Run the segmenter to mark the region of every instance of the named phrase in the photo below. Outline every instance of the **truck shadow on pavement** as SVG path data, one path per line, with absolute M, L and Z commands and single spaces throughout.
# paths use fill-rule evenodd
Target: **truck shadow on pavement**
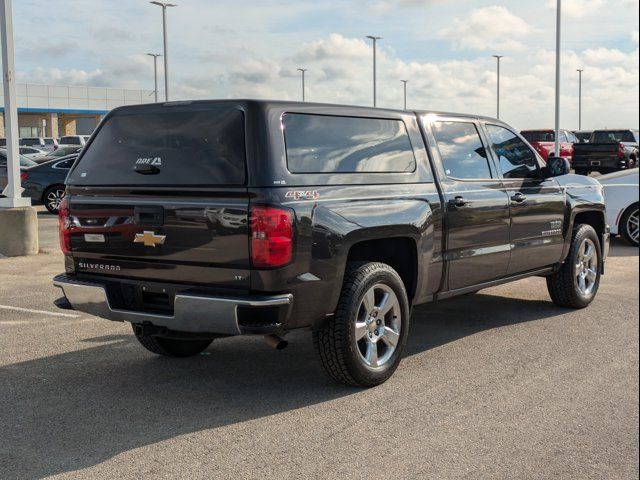
M 0 418 L 2 445 L 0 449 L 0 478 L 38 478 L 93 466 L 123 452 L 193 432 L 234 424 L 336 399 L 344 396 L 364 394 L 361 390 L 335 384 L 325 376 L 315 359 L 309 332 L 296 332 L 289 336 L 291 346 L 282 352 L 274 351 L 265 346 L 261 339 L 251 337 L 216 340 L 204 354 L 190 359 L 168 359 L 154 356 L 142 349 L 131 335 L 110 335 L 86 339 L 76 344 L 76 351 L 0 367 Z M 481 331 L 556 316 L 566 312 L 545 301 L 505 298 L 481 293 L 448 301 L 416 308 L 412 317 L 411 333 L 406 355 L 415 355 Z

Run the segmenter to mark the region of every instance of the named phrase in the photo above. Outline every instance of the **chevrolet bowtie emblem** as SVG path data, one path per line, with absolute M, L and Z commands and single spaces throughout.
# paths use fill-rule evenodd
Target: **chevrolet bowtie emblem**
M 156 247 L 156 245 L 163 245 L 165 241 L 166 237 L 165 235 L 157 235 L 152 231 L 143 231 L 143 233 L 136 234 L 134 239 L 134 243 L 142 243 L 146 246 Z

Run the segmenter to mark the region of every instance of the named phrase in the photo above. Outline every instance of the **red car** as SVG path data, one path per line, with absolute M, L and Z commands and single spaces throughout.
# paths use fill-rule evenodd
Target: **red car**
M 527 140 L 542 157 L 546 161 L 549 155 L 554 152 L 555 144 L 555 133 L 552 128 L 547 130 L 525 130 L 520 132 L 523 137 Z M 560 136 L 560 156 L 572 162 L 573 158 L 573 144 L 580 142 L 571 131 L 561 129 L 559 134 Z

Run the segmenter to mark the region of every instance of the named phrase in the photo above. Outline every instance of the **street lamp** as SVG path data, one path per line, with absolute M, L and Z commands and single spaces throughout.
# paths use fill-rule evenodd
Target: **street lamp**
M 555 68 L 556 72 L 555 79 L 555 134 L 554 155 L 559 157 L 560 153 L 559 137 L 560 123 L 560 74 L 561 40 L 561 0 L 557 0 L 556 23 L 556 57 Z
M 305 102 L 305 72 L 309 69 L 301 68 L 296 69 L 301 72 L 302 95 L 302 102 Z
M 403 84 L 404 102 L 404 110 L 408 109 L 407 108 L 407 86 L 408 80 L 400 80 Z
M 505 57 L 502 55 L 492 55 L 497 61 L 497 94 L 496 98 L 497 104 L 497 117 L 499 120 L 500 116 L 500 68 L 501 58 Z
M 176 4 L 166 3 L 161 2 L 157 1 L 152 1 L 149 3 L 162 7 L 163 33 L 164 72 L 165 94 L 165 101 L 169 100 L 168 76 L 168 71 L 167 32 L 166 9 L 169 7 L 173 7 L 177 6 Z
M 375 108 L 377 104 L 376 85 L 376 50 L 377 40 L 383 39 L 381 37 L 369 35 L 365 37 L 372 40 L 373 44 L 373 105 Z
M 581 125 L 582 111 L 582 73 L 585 69 L 577 69 L 578 74 L 579 72 L 578 104 L 578 114 L 579 126 L 578 130 L 582 129 Z
M 163 55 L 159 54 L 147 53 L 147 55 L 153 57 L 154 71 L 154 89 L 155 101 L 157 104 L 158 100 L 158 92 L 157 71 L 157 57 L 161 56 Z

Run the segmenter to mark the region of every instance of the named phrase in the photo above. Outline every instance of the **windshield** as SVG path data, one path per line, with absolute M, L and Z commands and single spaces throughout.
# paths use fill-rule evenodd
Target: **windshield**
M 555 137 L 554 132 L 550 131 L 524 131 L 526 132 L 521 132 L 522 136 L 529 142 L 555 142 Z
M 65 156 L 71 153 L 75 153 L 78 149 L 78 147 L 72 147 L 60 147 L 51 153 L 50 156 L 55 157 L 60 157 Z
M 593 133 L 592 143 L 609 143 L 630 142 L 634 142 L 636 141 L 631 131 L 627 130 L 622 130 L 618 131 L 597 131 Z
M 217 105 L 204 107 L 185 106 L 166 108 L 141 108 L 117 111 L 105 121 L 74 167 L 68 180 L 70 184 L 83 185 L 241 185 L 245 183 L 245 145 L 243 112 L 234 106 Z

